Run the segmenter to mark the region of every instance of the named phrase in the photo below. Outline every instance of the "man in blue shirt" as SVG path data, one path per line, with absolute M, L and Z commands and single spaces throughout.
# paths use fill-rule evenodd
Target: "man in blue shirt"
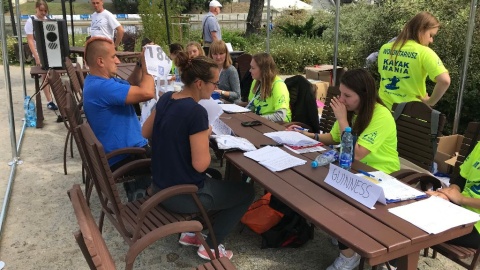
M 147 73 L 144 56 L 142 52 L 140 60 L 127 81 L 116 78 L 117 66 L 120 62 L 116 55 L 115 47 L 112 40 L 102 37 L 93 37 L 86 43 L 85 54 L 85 59 L 91 73 L 85 78 L 83 106 L 88 121 L 98 140 L 102 143 L 107 154 L 118 149 L 128 147 L 144 147 L 149 155 L 148 141 L 141 134 L 141 127 L 133 105 L 140 102 L 152 99 L 155 95 L 153 77 Z M 139 157 L 125 155 L 110 158 L 109 163 L 112 171 L 124 164 Z

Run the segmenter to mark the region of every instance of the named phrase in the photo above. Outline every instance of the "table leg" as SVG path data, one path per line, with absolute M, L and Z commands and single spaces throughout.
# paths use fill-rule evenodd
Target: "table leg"
M 37 74 L 35 77 L 35 84 L 36 104 L 36 113 L 37 119 L 36 124 L 36 128 L 41 128 L 44 126 L 43 121 L 44 120 L 42 104 L 41 97 L 41 93 L 39 93 L 40 89 L 39 81 L 39 77 Z
M 397 269 L 400 270 L 415 270 L 417 269 L 419 257 L 419 252 L 421 251 L 414 251 L 414 252 L 401 257 L 397 259 Z
M 241 181 L 242 179 L 242 175 L 241 171 L 230 162 L 227 160 L 225 164 L 225 174 L 224 179 L 226 180 Z

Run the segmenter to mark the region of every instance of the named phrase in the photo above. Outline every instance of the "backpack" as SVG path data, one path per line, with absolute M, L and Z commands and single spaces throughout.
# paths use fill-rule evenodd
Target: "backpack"
M 313 237 L 313 226 L 310 226 L 305 219 L 289 207 L 273 196 L 271 196 L 270 207 L 284 214 L 280 222 L 265 232 L 261 234 L 262 240 L 261 249 L 270 248 L 286 247 L 297 248 L 301 246 Z
M 269 205 L 271 198 L 271 193 L 267 193 L 252 204 L 242 218 L 241 222 L 258 234 L 261 234 L 267 231 L 280 222 L 280 221 L 283 216 L 283 214 L 271 208 Z

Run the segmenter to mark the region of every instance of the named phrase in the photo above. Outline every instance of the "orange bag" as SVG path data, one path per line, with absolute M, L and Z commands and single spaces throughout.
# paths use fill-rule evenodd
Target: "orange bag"
M 240 221 L 247 226 L 256 233 L 261 234 L 265 232 L 274 226 L 280 221 L 284 214 L 275 210 L 269 206 L 271 195 L 271 193 L 267 193 L 258 200 L 253 203 L 249 208 Z

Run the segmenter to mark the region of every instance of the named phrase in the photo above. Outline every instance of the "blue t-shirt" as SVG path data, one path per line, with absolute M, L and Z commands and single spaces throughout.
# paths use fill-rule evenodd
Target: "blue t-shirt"
M 175 99 L 171 98 L 174 92 L 167 92 L 157 101 L 152 137 L 152 174 L 153 182 L 161 189 L 181 184 L 196 184 L 200 189 L 204 185 L 205 175 L 196 171 L 192 164 L 190 136 L 199 132 L 205 131 L 209 128 L 208 117 L 206 110 L 191 98 Z
M 143 147 L 148 143 L 146 139 L 142 137 L 141 131 L 141 127 L 133 106 L 125 103 L 130 86 L 129 82 L 116 78 L 112 78 L 108 79 L 92 75 L 88 75 L 85 79 L 83 97 L 84 97 L 83 104 L 84 110 L 88 121 L 94 133 L 103 146 L 106 153 L 122 148 L 129 147 Z M 108 161 L 110 166 L 125 158 L 126 154 L 112 158 Z

